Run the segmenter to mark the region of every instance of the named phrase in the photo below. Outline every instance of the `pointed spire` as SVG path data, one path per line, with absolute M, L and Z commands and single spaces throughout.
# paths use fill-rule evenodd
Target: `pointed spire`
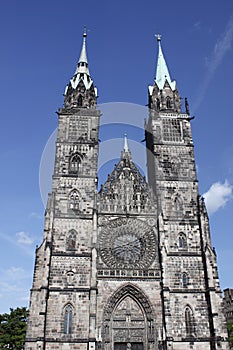
M 86 47 L 86 41 L 87 33 L 85 28 L 83 34 L 83 39 L 81 51 L 78 63 L 73 77 L 71 78 L 69 83 L 66 88 L 64 96 L 65 96 L 64 100 L 64 104 L 66 108 L 76 107 L 89 108 L 96 108 L 97 90 L 91 78 L 88 66 Z
M 154 36 L 158 37 L 157 38 L 158 46 L 158 56 L 156 72 L 156 76 L 155 81 L 157 84 L 160 90 L 162 90 L 164 86 L 166 80 L 167 80 L 170 86 L 173 91 L 176 89 L 176 82 L 171 80 L 169 72 L 163 53 L 161 45 L 161 35 L 159 34 Z
M 163 111 L 176 112 L 181 113 L 181 101 L 178 90 L 176 86 L 176 81 L 172 81 L 169 72 L 163 53 L 161 45 L 161 35 L 156 35 L 158 43 L 158 57 L 156 71 L 156 75 L 154 80 L 154 84 L 148 86 L 148 97 L 149 101 L 148 105 L 150 110 L 154 110 L 158 112 Z
M 90 76 L 88 65 L 87 57 L 86 46 L 86 39 L 87 35 L 86 28 L 84 28 L 83 37 L 83 42 L 81 51 L 80 56 L 77 67 L 75 73 L 75 75 L 79 73 L 84 73 Z
M 129 149 L 127 135 L 128 134 L 124 133 L 123 144 L 123 151 L 121 153 L 121 159 L 125 159 L 130 160 L 131 158 L 131 153 Z
M 128 142 L 127 137 L 127 133 L 124 133 L 124 152 L 129 152 Z

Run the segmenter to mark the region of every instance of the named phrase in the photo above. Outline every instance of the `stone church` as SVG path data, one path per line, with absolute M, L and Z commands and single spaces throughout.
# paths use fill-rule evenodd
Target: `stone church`
M 189 350 L 228 349 L 227 336 L 225 325 L 215 252 L 211 244 L 208 217 L 204 201 L 199 195 L 190 122 L 191 119 L 187 99 L 182 112 L 181 99 L 176 83 L 171 78 L 161 46 L 161 37 L 157 35 L 158 45 L 158 58 L 154 83 L 148 89 L 148 119 L 145 125 L 145 136 L 147 159 L 148 183 L 133 161 L 126 135 L 119 153 L 120 159 L 99 191 L 97 192 L 100 112 L 97 107 L 97 91 L 89 71 L 86 49 L 86 33 L 84 33 L 81 52 L 76 70 L 65 91 L 63 108 L 58 109 L 58 129 L 55 162 L 51 191 L 46 209 L 43 242 L 36 250 L 35 266 L 30 299 L 30 313 L 28 321 L 25 350 L 156 350 L 160 349 Z

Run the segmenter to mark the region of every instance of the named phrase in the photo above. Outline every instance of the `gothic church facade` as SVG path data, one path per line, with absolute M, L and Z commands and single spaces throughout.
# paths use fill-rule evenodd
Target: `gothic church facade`
M 58 129 L 52 189 L 46 209 L 43 242 L 37 250 L 30 302 L 30 313 L 28 321 L 25 350 L 92 350 L 96 349 L 111 350 L 152 350 L 163 349 L 186 350 L 228 349 L 216 260 L 210 237 L 208 217 L 203 199 L 199 196 L 188 105 L 186 100 L 185 113 L 181 109 L 181 100 L 175 81 L 171 80 L 161 46 L 161 39 L 158 35 L 158 59 L 154 84 L 149 86 L 148 95 L 149 116 L 145 126 L 145 133 L 148 173 L 148 183 L 134 163 L 125 137 L 120 159 L 97 194 L 97 189 L 100 111 L 96 108 L 97 92 L 89 71 L 86 50 L 86 34 L 84 33 L 80 58 L 74 75 L 66 89 L 63 108 L 58 110 Z

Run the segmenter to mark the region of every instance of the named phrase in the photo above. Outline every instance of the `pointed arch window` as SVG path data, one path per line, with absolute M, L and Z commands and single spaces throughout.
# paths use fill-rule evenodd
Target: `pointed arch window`
M 183 288 L 187 288 L 188 286 L 188 277 L 187 273 L 183 272 L 185 273 L 182 273 L 182 286 Z
M 188 306 L 185 309 L 185 323 L 186 331 L 186 335 L 190 337 L 195 335 L 195 328 L 194 317 L 192 309 Z
M 183 250 L 187 248 L 187 240 L 185 234 L 181 233 L 180 234 L 178 238 L 178 247 L 179 249 L 183 249 Z
M 156 99 L 156 104 L 157 110 L 160 110 L 160 100 L 158 99 Z
M 172 107 L 171 102 L 171 98 L 170 97 L 166 97 L 166 107 L 167 109 L 171 109 Z
M 174 201 L 174 207 L 176 212 L 178 213 L 182 213 L 183 209 L 181 198 L 178 196 L 177 195 Z
M 81 94 L 78 96 L 77 103 L 77 105 L 80 107 L 84 106 L 83 105 L 83 98 Z
M 73 312 L 73 308 L 71 304 L 70 304 L 66 305 L 66 306 L 64 310 L 64 334 L 71 334 L 72 332 L 72 328 Z
M 69 168 L 69 172 L 73 174 L 78 174 L 80 166 L 81 160 L 80 156 L 78 155 L 80 154 L 75 154 L 70 157 Z
M 69 208 L 73 210 L 79 210 L 80 208 L 80 204 L 78 191 L 75 189 L 72 191 L 71 192 L 69 198 Z
M 72 250 L 76 248 L 76 240 L 77 232 L 75 230 L 71 230 L 71 232 L 70 230 L 67 236 L 66 244 L 66 248 L 69 250 Z

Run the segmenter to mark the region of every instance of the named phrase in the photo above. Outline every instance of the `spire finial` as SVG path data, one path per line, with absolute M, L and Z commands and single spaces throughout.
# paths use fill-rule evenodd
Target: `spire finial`
M 127 133 L 124 133 L 124 152 L 129 152 L 128 142 L 127 137 Z
M 84 27 L 83 36 L 83 42 L 81 51 L 79 60 L 79 64 L 81 62 L 85 62 L 83 63 L 88 64 L 87 58 L 86 47 L 86 40 L 87 34 L 86 27 Z
M 83 34 L 83 38 L 86 38 L 87 36 L 87 28 L 88 27 L 84 26 Z
M 156 37 L 158 42 L 160 42 L 162 37 L 162 35 L 160 34 L 155 34 L 155 38 Z

